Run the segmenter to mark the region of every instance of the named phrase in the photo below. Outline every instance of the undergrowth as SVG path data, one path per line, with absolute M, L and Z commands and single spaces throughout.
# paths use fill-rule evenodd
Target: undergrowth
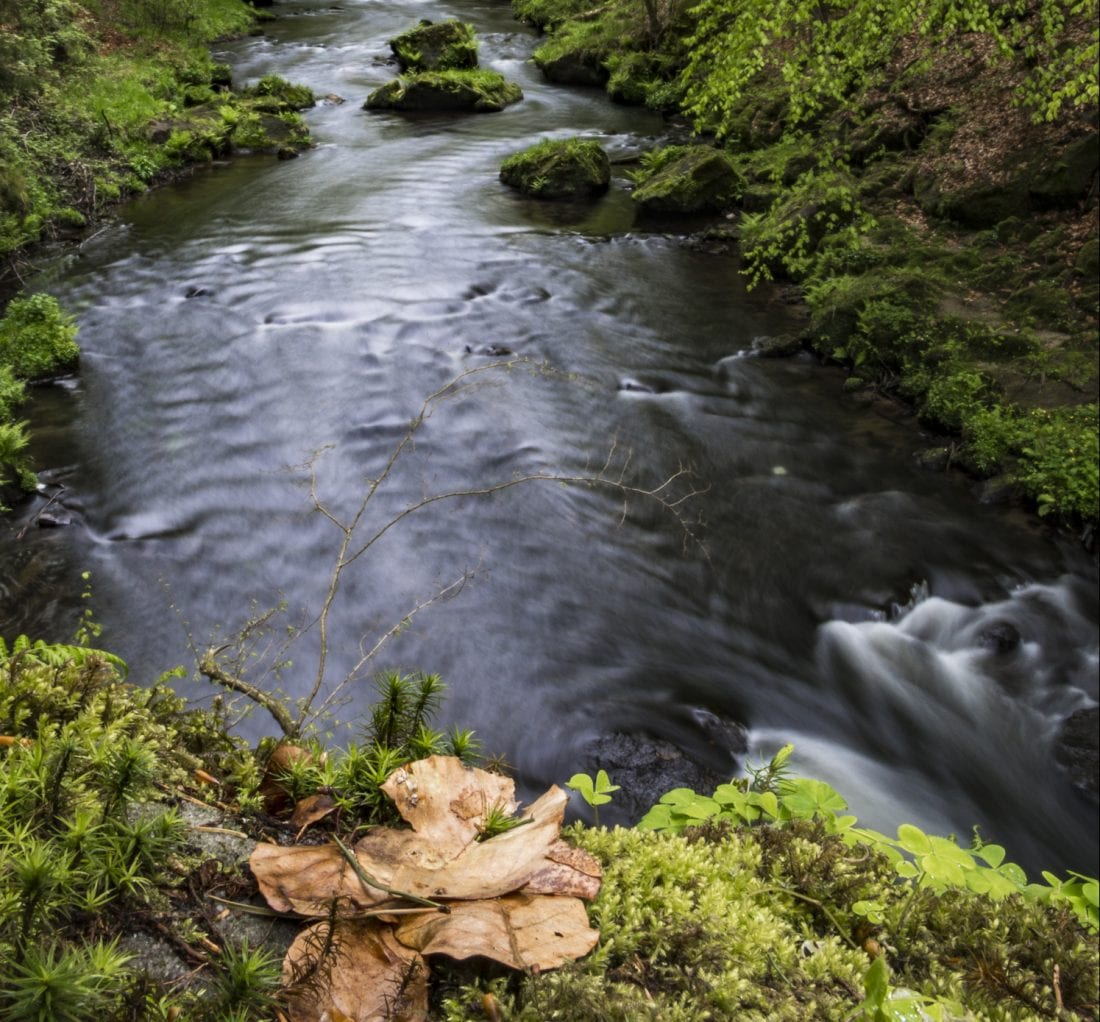
M 505 977 L 456 965 L 437 986 L 432 1017 L 452 1022 L 482 1018 L 490 1009 L 511 1020 L 564 1020 L 831 1019 L 844 1020 L 1090 1018 L 1097 1004 L 1097 882 L 1077 875 L 1030 885 L 1000 847 L 975 841 L 969 849 L 903 824 L 896 839 L 859 827 L 840 796 L 824 782 L 787 776 L 787 746 L 769 764 L 704 796 L 683 788 L 668 793 L 634 829 L 573 826 L 564 835 L 600 859 L 604 883 L 589 912 L 602 937 L 590 956 L 556 972 Z M 278 962 L 264 947 L 226 945 L 210 959 L 198 988 L 172 990 L 134 967 L 118 941 L 198 868 L 173 801 L 214 771 L 223 778 L 222 796 L 261 821 L 273 810 L 271 779 L 290 805 L 312 795 L 332 800 L 325 826 L 346 835 L 379 822 L 391 823 L 379 787 L 393 769 L 413 759 L 441 752 L 476 758 L 477 745 L 468 731 L 444 735 L 430 726 L 444 689 L 435 675 L 383 674 L 361 740 L 339 753 L 301 742 L 298 755 L 260 780 L 264 749 L 254 755 L 229 735 L 225 707 L 191 711 L 161 683 L 142 690 L 124 682 L 125 663 L 87 645 L 96 628 L 87 621 L 75 643 L 0 642 L 0 1016 L 22 1022 L 189 1018 L 244 1022 L 271 1019 L 278 1003 Z M 203 931 L 175 915 L 181 940 Z

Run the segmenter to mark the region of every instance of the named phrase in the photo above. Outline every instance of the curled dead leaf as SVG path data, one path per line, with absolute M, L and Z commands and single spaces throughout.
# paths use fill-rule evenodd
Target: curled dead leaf
M 515 969 L 552 969 L 586 954 L 595 946 L 600 933 L 590 927 L 584 905 L 579 899 L 557 896 L 513 894 L 500 898 L 452 905 L 450 914 L 424 913 L 407 917 L 394 931 L 399 942 L 426 955 L 445 954 L 457 960 L 477 956 L 487 957 Z
M 330 795 L 324 794 L 316 794 L 299 800 L 294 809 L 289 822 L 301 831 L 332 813 L 337 808 L 336 803 Z
M 349 914 L 372 907 L 391 898 L 384 890 L 366 889 L 336 845 L 282 847 L 271 844 L 257 844 L 250 857 L 249 865 L 269 906 L 277 912 L 291 912 L 308 916 L 326 915 L 334 899 L 338 901 L 338 913 Z
M 396 941 L 390 928 L 372 920 L 340 920 L 333 924 L 321 921 L 304 929 L 293 942 L 282 964 L 287 1013 L 291 1022 L 423 1022 L 428 1016 L 428 967 L 421 955 Z
M 582 849 L 571 846 L 559 839 L 547 852 L 544 863 L 522 889 L 522 893 L 533 894 L 557 894 L 592 900 L 598 895 L 602 879 L 602 871 L 598 862 L 592 855 Z
M 419 834 L 430 835 L 440 855 L 451 859 L 477 838 L 486 815 L 496 807 L 510 815 L 516 810 L 514 783 L 510 778 L 467 766 L 458 758 L 437 755 L 412 763 L 393 772 L 381 788 L 393 800 L 400 814 Z

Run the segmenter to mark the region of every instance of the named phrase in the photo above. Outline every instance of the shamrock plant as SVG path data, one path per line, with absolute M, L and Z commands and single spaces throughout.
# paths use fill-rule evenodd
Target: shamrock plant
M 611 799 L 611 793 L 620 790 L 620 786 L 611 783 L 609 776 L 605 770 L 599 769 L 594 781 L 590 775 L 581 773 L 574 774 L 566 784 L 568 788 L 578 791 L 593 811 L 595 825 L 598 826 L 598 806 L 609 803 Z
M 904 924 L 916 902 L 928 894 L 939 894 L 950 889 L 965 890 L 997 900 L 1016 894 L 1045 903 L 1066 905 L 1091 931 L 1100 928 L 1100 887 L 1096 879 L 1071 872 L 1066 880 L 1044 871 L 1044 884 L 1030 883 L 1021 866 L 1006 860 L 1003 846 L 982 842 L 977 836 L 969 849 L 961 846 L 952 838 L 929 835 L 913 824 L 899 825 L 896 838 L 857 825 L 856 816 L 844 813 L 848 803 L 825 781 L 787 776 L 787 763 L 794 747 L 786 745 L 764 767 L 750 771 L 751 776 L 720 785 L 710 797 L 682 787 L 666 793 L 639 822 L 640 829 L 678 833 L 687 827 L 726 821 L 735 826 L 769 825 L 782 826 L 796 820 L 819 820 L 826 833 L 837 835 L 849 846 L 860 844 L 884 855 L 892 863 L 899 886 L 909 885 L 906 897 L 892 903 L 889 912 L 881 900 L 859 899 L 850 910 L 875 925 L 898 929 Z

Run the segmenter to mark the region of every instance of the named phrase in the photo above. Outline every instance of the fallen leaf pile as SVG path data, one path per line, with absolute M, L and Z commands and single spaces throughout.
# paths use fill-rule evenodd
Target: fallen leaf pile
M 426 1018 L 430 956 L 442 954 L 457 960 L 481 955 L 516 969 L 549 970 L 588 953 L 599 940 L 580 899 L 593 899 L 600 887 L 600 867 L 590 855 L 563 842 L 559 835 L 568 796 L 555 785 L 520 815 L 523 824 L 479 842 L 489 813 L 513 814 L 517 808 L 511 779 L 466 766 L 454 757 L 432 756 L 395 771 L 382 787 L 412 830 L 376 827 L 349 849 L 337 842 L 320 846 L 257 845 L 249 863 L 270 908 L 318 920 L 298 935 L 282 966 L 291 1022 L 373 1022 L 412 1022 Z

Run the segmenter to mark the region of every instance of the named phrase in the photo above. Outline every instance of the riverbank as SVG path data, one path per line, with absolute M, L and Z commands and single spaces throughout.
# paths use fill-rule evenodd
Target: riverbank
M 313 741 L 248 748 L 227 729 L 238 708 L 220 700 L 208 711 L 193 710 L 163 685 L 131 686 L 119 658 L 85 645 L 96 633 L 89 618 L 76 644 L 0 643 L 0 801 L 5 823 L 0 840 L 6 898 L 0 900 L 0 1008 L 7 1019 L 314 1021 L 320 1018 L 474 1020 L 696 1019 L 703 1016 L 754 1019 L 901 1019 L 918 1010 L 970 1018 L 1093 1017 L 1098 996 L 1096 882 L 1075 876 L 1029 885 L 1001 847 L 975 840 L 969 849 L 903 824 L 896 839 L 860 828 L 839 794 L 822 782 L 789 776 L 785 749 L 743 781 L 720 785 L 713 798 L 678 788 L 634 828 L 569 827 L 556 842 L 557 828 L 503 803 L 475 805 L 474 787 L 510 792 L 512 783 L 481 757 L 470 732 L 439 735 L 430 726 L 443 694 L 438 679 L 422 676 L 384 678 L 363 742 L 329 750 Z M 440 866 L 417 858 L 415 833 L 398 827 L 397 810 L 424 834 L 447 805 L 471 834 L 449 853 L 497 861 L 499 871 L 472 870 L 465 883 L 496 883 L 500 870 L 543 894 L 479 897 L 471 887 L 440 915 L 406 893 L 418 870 Z M 540 897 L 581 907 L 581 948 L 562 952 L 563 932 L 539 934 L 540 923 L 515 921 L 510 948 L 478 924 L 439 934 L 451 913 L 484 914 L 495 904 L 532 908 Z M 281 971 L 286 946 L 311 922 L 318 968 L 302 971 L 302 938 Z M 362 888 L 341 865 L 349 847 L 372 870 Z M 596 804 L 609 785 L 575 776 L 568 784 Z M 462 870 L 457 859 L 433 881 L 437 899 Z M 411 914 L 433 932 L 428 942 L 402 924 Z M 404 849 L 395 860 L 377 859 L 387 838 Z M 526 873 L 518 864 L 527 840 L 536 849 Z M 548 846 L 552 869 L 533 874 Z M 391 910 L 362 913 L 362 898 Z M 339 922 L 344 906 L 359 915 L 357 923 Z M 552 912 L 553 930 L 574 927 Z M 560 813 L 565 793 L 551 793 Z
M 309 132 L 298 112 L 315 104 L 312 92 L 271 76 L 245 89 L 234 88 L 229 68 L 212 61 L 207 45 L 217 38 L 253 31 L 261 14 L 243 0 L 209 0 L 186 4 L 169 0 L 153 5 L 106 0 L 84 3 L 62 0 L 40 10 L 36 5 L 0 3 L 0 297 L 11 298 L 34 262 L 34 252 L 49 242 L 78 242 L 116 205 L 214 160 L 242 153 L 267 153 L 290 159 L 308 144 Z M 73 355 L 36 365 L 31 373 L 11 351 L 39 344 L 35 331 L 69 329 L 65 314 L 54 306 L 30 318 L 14 314 L 4 321 L 4 346 L 0 353 L 0 507 L 34 486 L 34 472 L 26 457 L 27 432 L 17 418 L 25 383 L 36 383 L 73 368 Z
M 1098 512 L 1097 385 L 1098 300 L 1096 6 L 1028 3 L 1012 14 L 975 2 L 952 14 L 933 5 L 921 18 L 866 1 L 828 16 L 710 1 L 701 5 L 611 2 L 595 8 L 569 0 L 514 0 L 515 13 L 546 32 L 534 59 L 551 82 L 602 87 L 618 103 L 642 103 L 684 122 L 729 157 L 737 185 L 707 238 L 740 247 L 751 280 L 784 279 L 795 285 L 811 311 L 806 330 L 771 347 L 772 353 L 806 348 L 849 369 L 846 390 L 858 401 L 883 393 L 909 403 L 930 435 L 920 462 L 933 471 L 961 470 L 976 479 L 979 500 L 1025 503 L 1040 515 L 1071 526 L 1089 543 Z M 667 165 L 667 158 L 654 154 L 637 172 L 640 192 Z

